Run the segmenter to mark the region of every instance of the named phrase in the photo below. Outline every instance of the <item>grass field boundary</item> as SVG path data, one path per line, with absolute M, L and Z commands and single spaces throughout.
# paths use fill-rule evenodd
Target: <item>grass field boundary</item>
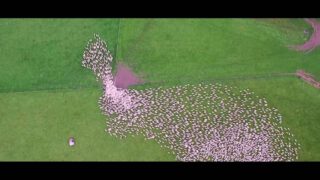
M 0 94 L 13 93 L 27 93 L 32 92 L 30 93 L 39 92 L 67 92 L 72 91 L 89 90 L 101 90 L 99 89 L 103 90 L 99 86 L 95 87 L 91 86 L 93 87 L 84 87 L 70 88 L 72 87 L 66 88 L 53 88 L 45 89 L 29 90 L 24 90 L 12 91 L 5 89 L 0 89 Z
M 120 29 L 121 23 L 120 25 L 121 21 L 121 18 L 119 18 L 118 21 L 118 25 L 116 38 L 116 42 L 115 44 L 113 58 L 114 56 L 112 63 L 111 61 L 112 72 L 114 72 L 116 68 L 115 69 L 118 59 L 118 53 L 119 43 Z
M 193 83 L 205 83 L 212 82 L 216 81 L 221 82 L 231 81 L 244 80 L 268 80 L 276 78 L 282 78 L 291 77 L 296 78 L 296 77 L 295 73 L 275 73 L 271 74 L 258 75 L 242 76 L 238 76 L 222 78 L 214 78 L 196 79 L 188 78 L 172 80 L 160 81 L 151 81 L 143 83 L 144 84 L 136 85 L 137 86 L 141 86 L 141 85 L 145 86 L 152 85 L 160 85 L 168 83 L 176 83 L 178 82 L 182 84 Z
M 143 27 L 142 31 L 137 37 L 133 43 L 131 43 L 126 54 L 122 57 L 124 57 L 124 59 L 129 59 L 132 55 L 134 53 L 138 51 L 137 47 L 138 47 L 141 42 L 143 42 L 144 37 L 147 31 L 149 31 L 151 28 L 151 24 L 152 26 L 153 20 L 151 19 L 147 21 Z
M 203 83 L 216 82 L 214 81 L 221 82 L 231 81 L 244 80 L 258 80 L 262 79 L 266 80 L 270 79 L 279 78 L 292 77 L 296 78 L 296 77 L 295 73 L 275 73 L 271 74 L 258 75 L 244 76 L 239 76 L 223 78 L 214 78 L 196 79 L 188 78 L 172 80 L 160 81 L 151 81 L 131 87 L 147 86 L 151 85 L 152 86 L 156 85 L 159 86 L 169 83 L 179 84 L 196 83 Z M 102 88 L 99 86 L 82 87 L 78 87 L 74 88 L 70 87 L 66 88 L 51 88 L 43 89 L 31 90 L 11 91 L 7 89 L 0 89 L 0 94 L 3 93 L 15 93 L 36 92 L 43 92 L 47 91 L 54 92 L 67 91 L 84 90 L 97 89 L 97 90 Z
M 0 92 L 0 94 L 19 93 L 31 93 L 48 92 L 70 92 L 74 91 L 89 90 L 100 90 L 100 88 L 95 88 L 91 87 L 93 88 L 71 88 L 49 89 L 38 90 L 22 91 L 10 91 L 4 92 L 6 91 Z M 101 90 L 102 92 L 102 89 Z
M 117 60 L 117 56 L 118 52 L 117 54 L 118 50 L 119 42 L 120 30 L 121 22 L 121 18 L 119 18 L 118 25 L 117 36 L 116 45 L 115 52 L 115 56 L 114 60 L 116 61 Z

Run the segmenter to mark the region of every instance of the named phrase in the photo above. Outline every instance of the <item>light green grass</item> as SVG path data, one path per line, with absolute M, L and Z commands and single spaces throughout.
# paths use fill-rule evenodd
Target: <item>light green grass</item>
M 175 160 L 174 156 L 170 155 L 165 149 L 161 149 L 159 145 L 153 141 L 147 141 L 140 137 L 129 137 L 121 140 L 111 136 L 104 131 L 106 127 L 105 122 L 105 117 L 101 114 L 96 102 L 102 91 L 92 89 L 87 90 L 67 91 L 35 92 L 15 93 L 0 93 L 0 110 L 1 118 L 0 125 L 1 129 L 0 144 L 0 161 L 7 161 L 11 160 L 44 161 L 107 161 L 144 161 Z M 70 148 L 68 144 L 68 139 L 71 135 L 76 138 L 76 146 Z
M 276 107 L 279 111 L 283 118 L 283 126 L 290 128 L 300 144 L 302 148 L 299 153 L 299 161 L 316 161 L 320 159 L 320 155 L 319 151 L 320 147 L 319 140 L 320 142 L 320 133 L 318 133 L 320 126 L 320 111 L 317 110 L 320 108 L 320 95 L 319 91 L 308 84 L 294 77 L 277 77 L 271 78 L 267 77 L 265 78 L 230 79 L 222 79 L 210 81 L 205 81 L 202 83 L 218 83 L 231 86 L 240 89 L 249 89 L 261 98 L 266 98 L 270 107 Z M 160 86 L 159 85 L 167 87 L 173 86 L 176 84 L 181 84 L 185 83 L 196 84 L 196 81 L 181 82 L 177 81 L 171 81 L 168 83 L 148 84 L 136 86 L 137 89 L 141 89 Z
M 283 117 L 283 124 L 285 127 L 289 127 L 301 145 L 301 150 L 299 153 L 299 160 L 308 161 L 315 161 L 320 159 L 320 144 L 318 143 L 320 140 L 320 135 L 319 131 L 320 125 L 319 118 L 320 120 L 320 95 L 319 91 L 306 83 L 294 78 L 286 77 L 282 78 L 267 79 L 251 80 L 234 81 L 222 82 L 232 86 L 236 86 L 244 89 L 248 88 L 254 92 L 258 96 L 266 98 L 270 106 L 277 108 Z

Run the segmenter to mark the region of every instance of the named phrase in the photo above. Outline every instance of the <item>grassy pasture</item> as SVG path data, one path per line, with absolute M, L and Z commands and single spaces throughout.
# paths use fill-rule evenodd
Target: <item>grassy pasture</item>
M 153 141 L 146 141 L 141 137 L 131 137 L 121 140 L 113 138 L 104 132 L 106 118 L 101 114 L 97 105 L 97 101 L 102 92 L 99 84 L 91 72 L 81 67 L 81 58 L 85 45 L 94 33 L 98 33 L 106 40 L 111 51 L 121 61 L 131 66 L 136 73 L 142 77 L 147 83 L 132 88 L 143 89 L 148 87 L 169 86 L 188 83 L 216 82 L 251 90 L 261 97 L 265 97 L 272 106 L 278 108 L 283 117 L 284 125 L 292 130 L 301 144 L 300 160 L 320 160 L 320 134 L 318 130 L 320 126 L 320 115 L 318 111 L 320 107 L 320 92 L 294 77 L 282 76 L 281 73 L 291 73 L 302 68 L 320 78 L 319 49 L 307 54 L 295 52 L 288 49 L 288 45 L 303 43 L 307 39 L 302 30 L 311 28 L 301 19 L 120 19 L 59 19 L 0 19 L 0 26 L 0 141 L 0 160 L 109 160 L 113 161 L 120 160 L 174 160 L 175 158 Z M 73 148 L 68 148 L 67 139 L 70 135 L 76 137 L 77 145 Z

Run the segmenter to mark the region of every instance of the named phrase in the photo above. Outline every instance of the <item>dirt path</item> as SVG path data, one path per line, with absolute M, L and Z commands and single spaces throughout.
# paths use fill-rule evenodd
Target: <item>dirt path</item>
M 313 29 L 313 33 L 311 37 L 308 41 L 301 45 L 297 45 L 293 46 L 293 49 L 304 52 L 309 52 L 316 48 L 316 47 L 320 45 L 320 22 L 319 22 L 315 19 L 305 19 L 306 22 L 311 25 Z
M 318 89 L 320 89 L 320 82 L 315 79 L 314 76 L 311 75 L 311 74 L 304 72 L 306 71 L 301 70 L 297 70 L 296 75 L 298 77 L 305 81 L 311 85 Z

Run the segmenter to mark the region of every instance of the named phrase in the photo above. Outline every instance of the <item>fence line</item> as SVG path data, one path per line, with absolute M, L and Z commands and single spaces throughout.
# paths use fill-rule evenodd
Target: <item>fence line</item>
M 134 41 L 135 42 L 131 43 L 130 47 L 129 47 L 127 52 L 124 56 L 125 59 L 129 59 L 132 55 L 132 54 L 137 52 L 137 48 L 138 48 L 140 43 L 144 41 L 143 40 L 147 31 L 149 31 L 153 22 L 153 20 L 148 20 L 144 25 L 142 31 Z
M 295 77 L 295 73 L 273 73 L 271 74 L 256 75 L 244 76 L 225 77 L 217 78 L 211 78 L 201 79 L 185 78 L 173 80 L 159 81 L 152 81 L 141 84 L 139 85 L 163 84 L 168 83 L 183 82 L 181 83 L 194 82 L 204 82 L 221 81 L 225 81 L 244 80 L 262 79 L 266 79 L 280 78 L 287 77 Z
M 160 86 L 167 83 L 178 83 L 178 82 L 182 84 L 187 83 L 197 83 L 212 82 L 216 81 L 223 82 L 239 80 L 245 80 L 272 79 L 277 78 L 292 77 L 296 77 L 295 73 L 274 73 L 270 74 L 253 75 L 245 76 L 238 76 L 230 77 L 212 78 L 198 79 L 188 78 L 172 80 L 158 81 L 151 81 L 140 84 L 133 86 L 134 87 L 138 87 L 142 85 L 156 85 Z M 97 89 L 101 89 L 101 86 L 97 85 L 98 86 L 85 86 L 77 87 L 57 88 L 51 88 L 32 90 L 18 90 L 0 89 L 0 93 L 15 93 L 32 92 L 55 91 L 67 91 L 82 90 Z
M 119 18 L 118 26 L 117 37 L 116 45 L 115 56 L 114 60 L 117 60 L 117 55 L 118 53 L 117 54 L 118 50 L 119 39 L 120 33 L 120 27 L 121 23 L 120 25 L 121 21 L 121 18 Z
M 74 87 L 58 88 L 52 88 L 40 89 L 42 88 L 34 89 L 27 89 L 21 90 L 5 89 L 0 89 L 0 94 L 3 93 L 17 93 L 34 92 L 43 92 L 47 91 L 52 92 L 65 91 L 65 92 L 81 90 L 100 89 L 102 88 L 98 86 L 88 86 L 86 87 Z

